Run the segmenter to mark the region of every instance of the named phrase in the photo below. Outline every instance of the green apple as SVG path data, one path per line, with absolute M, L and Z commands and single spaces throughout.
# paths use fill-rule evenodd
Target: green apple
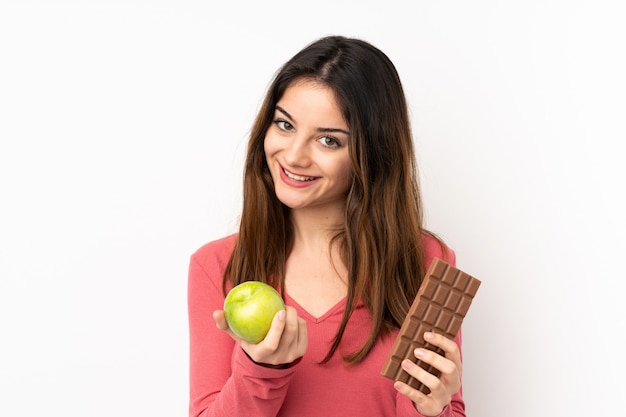
M 225 299 L 224 306 L 224 312 L 226 320 L 231 330 L 238 336 L 254 344 L 258 343 L 264 339 L 270 329 L 273 318 L 278 311 L 286 309 L 283 300 L 279 293 L 270 285 L 257 281 L 247 281 L 236 286 L 230 290 Z

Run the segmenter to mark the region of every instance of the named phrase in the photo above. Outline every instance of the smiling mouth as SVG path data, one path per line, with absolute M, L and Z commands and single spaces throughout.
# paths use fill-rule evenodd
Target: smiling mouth
M 282 168 L 282 170 L 287 177 L 296 181 L 305 182 L 312 181 L 316 179 L 316 177 L 309 177 L 297 175 L 286 170 L 287 169 Z

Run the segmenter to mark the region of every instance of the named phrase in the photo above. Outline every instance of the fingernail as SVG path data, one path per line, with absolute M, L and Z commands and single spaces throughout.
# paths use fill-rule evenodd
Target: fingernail
M 417 349 L 415 349 L 414 353 L 416 357 L 423 357 L 425 354 L 424 350 L 419 348 Z
M 284 320 L 285 318 L 286 312 L 285 310 L 281 310 L 278 312 L 278 316 L 279 320 Z
M 429 332 L 425 332 L 424 334 L 424 338 L 427 340 L 429 340 L 433 339 L 434 336 L 433 333 Z
M 402 363 L 403 370 L 404 369 L 408 371 L 412 369 L 415 365 L 414 363 L 408 360 L 404 360 Z

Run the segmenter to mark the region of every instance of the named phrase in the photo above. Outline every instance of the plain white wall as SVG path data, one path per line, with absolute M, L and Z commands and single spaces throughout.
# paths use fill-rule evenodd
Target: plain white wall
M 188 256 L 201 244 L 235 230 L 240 202 L 242 161 L 247 133 L 266 87 L 279 65 L 312 39 L 329 34 L 356 36 L 371 41 L 391 56 L 404 82 L 412 113 L 429 228 L 441 235 L 457 252 L 458 266 L 484 281 L 464 324 L 465 394 L 469 416 L 578 416 L 618 414 L 625 368 L 621 338 L 626 310 L 620 283 L 624 277 L 621 261 L 626 247 L 623 150 L 625 102 L 624 15 L 617 1 L 534 0 L 520 1 L 416 1 L 220 2 L 177 0 L 42 1 L 0 0 L 0 415 L 16 417 L 40 415 L 86 416 L 185 416 L 187 408 L 187 358 L 186 279 Z

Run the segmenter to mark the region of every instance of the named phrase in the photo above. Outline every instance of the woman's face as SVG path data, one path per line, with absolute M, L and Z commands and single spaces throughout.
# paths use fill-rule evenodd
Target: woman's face
M 352 180 L 351 164 L 348 150 L 349 128 L 341 113 L 333 92 L 327 87 L 312 80 L 300 80 L 289 86 L 276 105 L 273 123 L 266 132 L 264 148 L 268 166 L 272 176 L 277 197 L 284 204 L 293 209 L 318 207 L 323 208 L 344 204 L 347 192 Z

